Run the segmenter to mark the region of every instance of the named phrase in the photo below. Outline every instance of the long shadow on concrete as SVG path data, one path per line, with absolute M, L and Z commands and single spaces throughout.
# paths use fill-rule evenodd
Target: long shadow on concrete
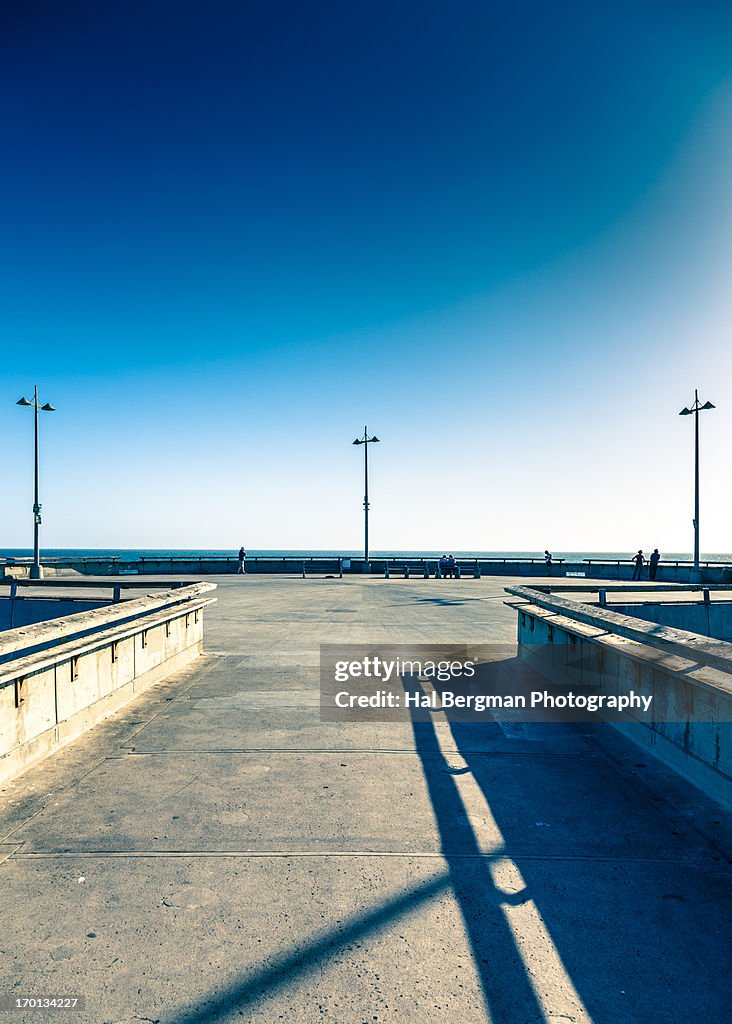
M 251 970 L 241 982 L 231 985 L 201 1001 L 194 1007 L 180 1010 L 169 1018 L 171 1024 L 213 1024 L 237 1011 L 251 1011 L 254 1006 L 296 981 L 303 978 L 338 955 L 347 946 L 394 924 L 403 916 L 418 911 L 421 906 L 448 890 L 451 884 L 448 872 L 441 872 L 438 876 L 407 891 L 399 899 L 389 901 L 319 936 L 309 946 L 302 946 L 286 951 L 265 966 Z
M 606 1024 L 698 1024 L 725 1019 L 725 881 L 703 844 L 691 839 L 594 745 L 590 727 L 535 723 L 512 749 L 510 737 L 497 752 L 496 734 L 505 735 L 496 723 L 477 724 L 446 718 L 464 765 L 456 765 L 443 754 L 432 717 L 420 713 L 411 728 L 439 832 L 446 871 L 371 909 L 252 969 L 239 981 L 174 1014 L 175 1024 L 213 1024 L 243 1011 L 248 1016 L 274 994 L 300 982 L 341 955 L 349 944 L 387 930 L 450 890 L 460 909 L 488 1019 L 494 1024 L 553 1024 L 560 1020 Z M 504 839 L 501 847 L 483 848 L 474 827 L 475 793 L 469 814 L 460 786 L 476 786 Z M 500 866 L 508 866 L 513 886 L 500 883 Z M 404 680 L 405 691 L 420 693 L 418 680 Z M 526 754 L 527 735 L 536 740 L 536 751 Z
M 514 863 L 525 886 L 524 897 L 534 903 L 566 976 L 594 1024 L 699 1024 L 724 1019 L 729 1009 L 726 997 L 726 963 L 732 938 L 724 909 L 730 902 L 729 876 L 721 868 L 715 848 L 700 835 L 685 831 L 673 812 L 636 776 L 617 766 L 596 741 L 601 734 L 632 760 L 644 756 L 605 725 L 534 723 L 522 735 L 530 734 L 547 757 L 509 756 L 512 785 L 506 785 L 506 759 L 481 755 L 478 736 L 496 725 L 453 720 L 445 713 L 456 747 L 465 763 L 460 771 L 471 775 L 503 837 L 506 856 Z M 459 799 L 440 772 L 433 724 L 416 721 L 413 725 L 443 843 L 449 846 L 455 823 L 462 815 Z M 542 1021 L 562 1015 L 559 1007 L 545 1015 L 514 1017 L 504 1011 L 509 979 L 505 978 L 503 958 L 497 970 L 482 972 L 487 1003 L 495 1021 Z M 461 902 L 466 863 L 447 855 L 453 888 Z M 479 927 L 471 932 L 476 959 L 492 951 Z M 695 801 L 695 791 L 679 779 L 678 800 Z M 462 908 L 468 926 L 477 909 L 465 903 Z M 526 853 L 533 830 L 535 855 Z
M 519 906 L 530 898 L 525 890 L 510 895 L 496 886 L 491 865 L 503 859 L 503 851 L 486 856 L 477 839 L 458 787 L 456 779 L 470 770 L 453 767 L 444 756 L 433 724 L 420 713 L 419 720 L 412 721 L 415 744 L 422 763 L 425 779 L 435 814 L 452 889 L 459 904 L 472 949 L 474 963 L 483 991 L 488 1019 L 494 1024 L 547 1024 L 554 1018 L 545 1012 L 504 911 L 508 905 Z M 405 692 L 416 694 L 424 693 L 418 681 L 413 677 L 404 679 Z M 584 1020 L 580 1014 L 567 1013 L 566 1020 Z M 496 730 L 495 724 L 488 724 L 488 731 Z
M 519 906 L 527 900 L 525 892 L 507 893 L 495 886 L 490 865 L 504 859 L 503 849 L 494 847 L 489 855 L 482 851 L 456 784 L 456 774 L 443 756 L 432 722 L 413 722 L 415 742 L 440 831 L 447 870 L 434 879 L 313 939 L 312 944 L 285 952 L 272 964 L 252 970 L 242 981 L 175 1015 L 175 1024 L 211 1024 L 234 1012 L 250 1010 L 286 986 L 305 979 L 308 974 L 337 957 L 349 944 L 387 928 L 396 926 L 401 917 L 417 911 L 428 901 L 451 889 L 459 905 L 471 950 L 475 972 L 482 989 L 486 1013 L 479 1018 L 497 1024 L 550 1024 L 552 1018 L 544 1012 L 505 914 L 506 906 Z M 410 690 L 419 692 L 419 683 L 410 680 Z M 455 1024 L 478 1024 L 478 1019 L 473 1019 Z M 415 963 L 415 974 L 424 967 Z M 567 1019 L 584 1020 L 579 1016 Z

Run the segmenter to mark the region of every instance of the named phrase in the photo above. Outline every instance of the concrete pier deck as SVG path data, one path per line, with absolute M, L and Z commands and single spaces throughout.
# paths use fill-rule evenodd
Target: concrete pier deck
M 516 614 L 503 604 L 506 578 L 471 580 L 296 579 L 258 576 L 220 580 L 217 604 L 206 612 L 204 656 L 10 785 L 0 793 L 0 882 L 2 886 L 0 996 L 84 995 L 86 1008 L 75 1013 L 1 1010 L 1 1021 L 69 1020 L 81 1024 L 203 1024 L 209 1022 L 368 1024 L 568 1024 L 709 1024 L 728 1015 L 729 898 L 728 820 L 714 804 L 609 729 L 597 726 L 462 724 L 437 716 L 428 723 L 320 723 L 318 703 L 319 643 L 494 643 L 497 661 L 515 658 Z

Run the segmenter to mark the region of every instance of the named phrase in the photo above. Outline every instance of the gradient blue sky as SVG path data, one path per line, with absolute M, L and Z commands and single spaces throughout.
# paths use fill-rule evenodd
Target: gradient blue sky
M 532 549 L 691 549 L 693 424 L 676 415 L 697 388 L 719 408 L 703 415 L 703 550 L 730 551 L 732 349 L 732 8 L 725 2 L 415 3 L 72 3 L 15 3 L 5 7 L 0 58 L 3 103 L 0 282 L 3 469 L 0 545 L 30 544 L 32 422 L 13 402 L 36 383 L 59 410 L 43 421 L 44 544 L 57 547 L 354 547 L 361 542 L 361 460 L 350 443 L 366 422 L 383 439 L 371 462 L 373 548 Z

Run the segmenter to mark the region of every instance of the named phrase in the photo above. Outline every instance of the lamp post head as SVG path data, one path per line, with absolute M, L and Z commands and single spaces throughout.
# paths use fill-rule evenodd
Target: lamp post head
M 50 403 L 46 403 L 40 408 L 44 411 L 56 411 L 54 405 L 53 407 Z
M 695 390 L 695 400 L 691 408 L 684 407 L 678 415 L 687 415 L 696 414 L 700 411 L 710 410 L 716 408 L 709 400 L 702 405 L 698 398 L 698 390 Z
M 359 445 L 363 443 L 364 443 L 362 439 L 357 439 L 352 442 L 354 446 L 355 445 Z
M 373 437 L 369 439 L 372 442 L 380 442 L 380 440 L 377 436 L 373 436 Z
M 18 400 L 16 404 L 20 406 L 32 406 L 32 404 L 29 400 L 24 397 L 20 397 L 22 398 Z

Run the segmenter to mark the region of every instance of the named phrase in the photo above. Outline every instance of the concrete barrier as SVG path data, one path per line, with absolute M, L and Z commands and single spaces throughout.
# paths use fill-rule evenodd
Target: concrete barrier
M 239 563 L 236 556 L 192 556 L 185 556 L 127 558 L 61 557 L 44 560 L 44 573 L 47 578 L 68 574 L 127 577 L 174 574 L 206 576 L 238 573 Z M 545 565 L 543 557 L 503 558 L 460 555 L 457 559 L 465 575 L 464 563 L 470 562 L 477 576 L 519 576 L 559 579 L 570 577 L 583 577 L 613 581 L 631 581 L 633 567 L 630 561 L 587 559 L 580 561 L 555 560 L 549 567 Z M 283 574 L 302 575 L 303 564 L 317 575 L 316 564 L 337 561 L 338 555 L 315 555 L 309 556 L 251 556 L 246 559 L 246 575 Z M 434 566 L 440 555 L 420 556 L 394 554 L 384 557 L 370 557 L 368 572 L 383 577 L 387 564 L 427 562 Z M 661 562 L 656 581 L 666 583 L 692 583 L 693 569 L 691 562 Z M 28 559 L 0 560 L 0 579 L 27 579 L 30 563 Z M 732 582 L 732 574 L 723 563 L 702 563 L 703 582 L 712 584 Z M 364 558 L 356 556 L 339 556 L 344 558 L 343 573 L 360 574 L 364 573 Z M 644 582 L 648 577 L 648 567 L 644 571 Z
M 612 725 L 726 806 L 732 805 L 732 643 L 640 619 L 625 613 L 576 602 L 524 586 L 506 588 L 518 601 L 508 602 L 517 610 L 519 654 L 557 686 L 601 694 L 636 693 L 653 696 L 653 718 L 649 721 L 629 713 L 623 721 Z
M 617 612 L 686 631 L 732 642 L 732 602 L 710 601 L 691 602 L 678 601 L 670 602 L 645 602 L 641 604 L 613 604 L 612 609 Z
M 148 687 L 184 666 L 201 653 L 203 640 L 203 609 L 215 599 L 210 596 L 215 584 L 201 583 L 86 611 L 0 633 L 0 780 L 16 775 L 52 751 L 75 738 Z
M 66 616 L 73 613 L 90 610 L 107 605 L 110 601 L 98 600 L 69 600 L 62 597 L 30 599 L 14 596 L 12 597 L 0 597 L 0 632 L 44 621 Z

